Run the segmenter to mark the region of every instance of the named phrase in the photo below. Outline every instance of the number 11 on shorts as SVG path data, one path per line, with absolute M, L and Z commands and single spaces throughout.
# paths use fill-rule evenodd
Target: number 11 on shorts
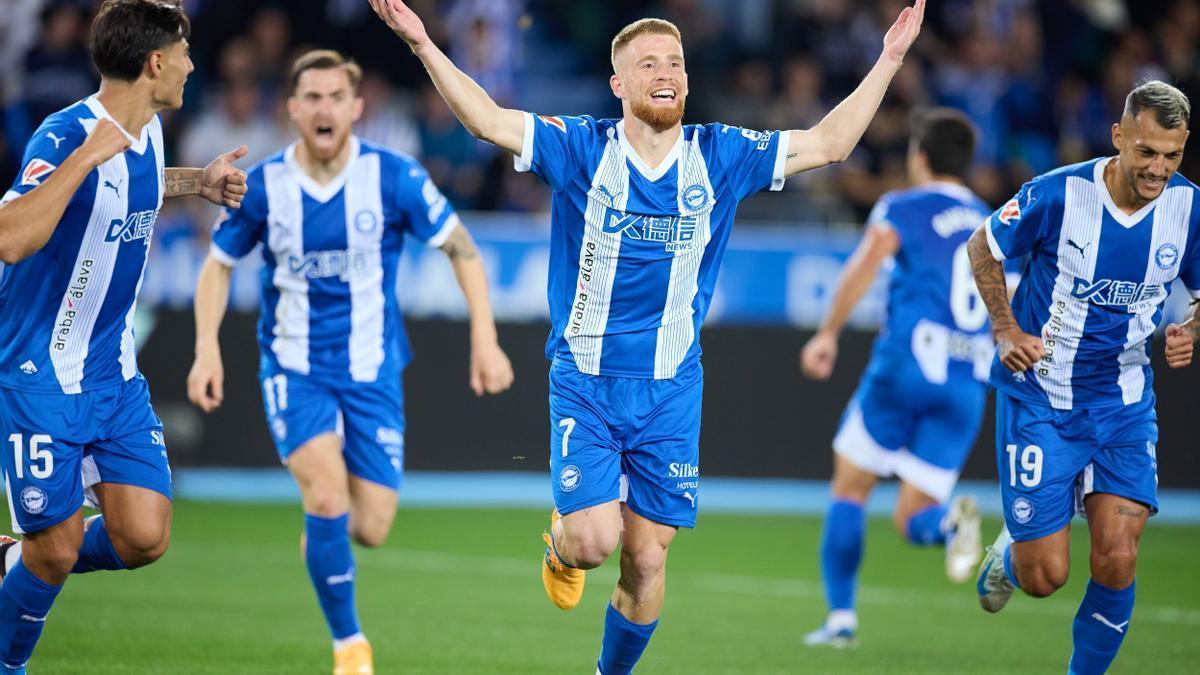
M 568 456 L 568 443 L 569 437 L 576 424 L 576 420 L 573 418 L 564 418 L 558 423 L 560 428 L 565 427 L 562 442 L 562 457 L 565 458 Z

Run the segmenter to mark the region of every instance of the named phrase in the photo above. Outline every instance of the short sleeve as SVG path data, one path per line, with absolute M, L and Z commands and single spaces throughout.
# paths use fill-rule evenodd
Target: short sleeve
M 0 201 L 7 202 L 31 191 L 47 179 L 68 156 L 84 142 L 86 134 L 82 126 L 75 120 L 47 120 L 28 141 L 21 165 L 21 170 L 13 184 Z
M 714 126 L 717 152 L 733 193 L 739 201 L 764 189 L 776 191 L 783 189 L 785 177 L 786 154 L 791 133 L 787 131 L 759 131 L 724 125 Z
M 234 209 L 224 206 L 213 227 L 210 255 L 219 262 L 230 267 L 235 266 L 239 260 L 248 255 L 262 239 L 267 219 L 267 202 L 265 194 L 265 184 L 261 168 L 250 172 L 247 179 L 247 193 L 240 208 Z
M 514 157 L 514 166 L 517 171 L 523 172 L 532 171 L 556 190 L 567 184 L 587 159 L 589 151 L 600 138 L 597 124 L 591 117 L 543 116 L 525 112 L 525 127 L 521 154 Z
M 1037 249 L 1047 235 L 1047 213 L 1050 207 L 1048 187 L 1044 182 L 1036 179 L 1024 185 L 1016 195 L 988 218 L 985 229 L 989 246 L 994 259 L 1001 261 L 1026 255 Z
M 409 166 L 398 171 L 393 179 L 398 182 L 395 186 L 395 206 L 400 215 L 400 219 L 407 231 L 426 244 L 433 247 L 439 247 L 444 244 L 460 221 L 453 208 L 422 166 L 413 161 Z
M 1180 267 L 1179 277 L 1192 299 L 1200 299 L 1200 240 L 1200 223 L 1192 225 L 1189 250 Z M 1200 209 L 1200 205 L 1193 204 L 1193 214 L 1197 213 Z M 1200 195 L 1194 195 L 1195 199 L 1200 199 Z M 1194 223 L 1197 216 L 1193 215 Z

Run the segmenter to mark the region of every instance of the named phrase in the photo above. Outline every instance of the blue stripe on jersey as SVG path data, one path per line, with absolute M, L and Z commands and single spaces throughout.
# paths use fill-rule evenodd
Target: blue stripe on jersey
M 666 159 L 658 167 L 648 168 L 625 139 L 623 122 L 582 117 L 537 117 L 527 114 L 523 151 L 514 161 L 518 170 L 531 170 L 553 187 L 550 273 L 548 291 L 552 328 L 547 344 L 547 357 L 567 363 L 586 374 L 654 379 L 668 379 L 697 360 L 701 351 L 696 337 L 710 304 L 720 259 L 731 230 L 735 208 L 742 199 L 764 188 L 781 189 L 788 133 L 766 133 L 721 125 L 686 126 Z
M 1197 242 L 1200 212 L 1196 186 L 1177 173 L 1157 199 L 1130 215 L 1116 207 L 1103 179 L 1108 157 L 1066 167 L 1034 179 L 988 220 L 989 246 L 997 260 L 1030 254 L 1030 264 L 1013 300 L 1014 313 L 1023 331 L 1042 336 L 1048 354 L 1028 375 L 1014 375 L 996 361 L 992 369 L 992 384 L 1012 395 L 1060 409 L 1093 408 L 1138 403 L 1151 391 L 1150 340 L 1162 317 L 1162 308 L 1172 282 L 1179 277 L 1194 296 L 1200 296 L 1200 246 Z
M 49 242 L 33 256 L 6 269 L 0 284 L 0 386 L 33 391 L 60 391 L 71 395 L 131 380 L 137 373 L 133 334 L 133 312 L 148 254 L 153 226 L 162 202 L 163 148 L 160 120 L 154 116 L 137 138 L 130 136 L 131 147 L 91 172 L 71 199 Z M 111 118 L 96 97 L 90 97 L 47 118 L 28 143 L 20 176 L 4 200 L 16 199 L 39 186 L 85 140 L 100 118 Z
M 240 211 L 226 210 L 214 228 L 212 256 L 230 266 L 261 243 L 265 264 L 262 276 L 263 301 L 258 333 L 265 371 L 288 370 L 314 376 L 336 384 L 395 378 L 412 357 L 395 296 L 396 273 L 405 231 L 433 246 L 440 246 L 459 223 L 457 215 L 417 161 L 351 138 L 351 157 L 341 175 L 323 186 L 312 181 L 294 159 L 295 145 L 267 159 L 248 173 L 249 191 Z

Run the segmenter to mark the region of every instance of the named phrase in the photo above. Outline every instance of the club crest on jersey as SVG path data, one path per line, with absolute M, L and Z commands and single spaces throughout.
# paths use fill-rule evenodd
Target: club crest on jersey
M 664 249 L 669 252 L 688 250 L 692 248 L 699 221 L 698 217 L 654 216 L 627 213 L 610 208 L 606 210 L 602 228 L 605 233 L 618 234 L 633 240 L 655 242 L 664 244 Z
M 156 209 L 147 210 L 129 213 L 125 220 L 113 219 L 110 223 L 105 238 L 105 242 L 112 243 L 121 240 L 127 243 L 142 239 L 148 240 L 158 213 Z
M 1091 281 L 1075 277 L 1072 297 L 1098 305 L 1120 307 L 1127 307 L 1131 313 L 1137 313 L 1157 304 L 1166 298 L 1166 288 L 1161 284 L 1153 284 L 1107 279 Z
M 707 190 L 703 185 L 695 184 L 684 189 L 682 196 L 682 202 L 688 208 L 694 211 L 701 209 L 705 204 L 707 200 Z
M 564 121 L 560 117 L 554 116 L 545 116 L 539 115 L 539 119 L 546 124 L 555 127 L 561 132 L 566 133 L 566 126 Z
M 20 498 L 22 508 L 27 512 L 34 515 L 42 513 L 45 509 L 47 505 L 47 497 L 45 492 L 37 486 L 28 486 L 21 491 Z
M 51 164 L 41 159 L 34 158 L 26 167 L 22 174 L 21 183 L 22 186 L 36 186 L 40 185 L 40 181 L 56 169 L 56 165 Z
M 570 492 L 576 489 L 580 484 L 582 475 L 580 469 L 574 465 L 567 465 L 560 471 L 559 482 L 560 489 L 564 492 Z
M 374 231 L 378 225 L 378 219 L 375 213 L 369 210 L 361 210 L 354 217 L 354 227 L 361 233 L 366 234 Z
M 1178 261 L 1179 255 L 1178 249 L 1174 244 L 1168 243 L 1163 243 L 1157 250 L 1155 256 L 1156 263 L 1160 269 L 1169 270 L 1173 268 Z
M 1012 504 L 1011 510 L 1014 519 L 1021 524 L 1026 524 L 1030 522 L 1035 514 L 1035 510 L 1033 505 L 1026 497 L 1018 497 Z
M 1003 206 L 998 217 L 999 222 L 1007 226 L 1011 224 L 1014 220 L 1020 220 L 1021 214 L 1018 199 L 1012 199 Z

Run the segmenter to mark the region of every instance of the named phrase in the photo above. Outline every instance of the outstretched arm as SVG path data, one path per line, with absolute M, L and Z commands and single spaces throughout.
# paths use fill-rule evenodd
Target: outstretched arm
M 223 401 L 223 366 L 218 338 L 219 329 L 227 308 L 232 268 L 220 262 L 210 255 L 203 265 L 197 285 L 194 308 L 196 328 L 195 359 L 187 380 L 188 397 L 192 403 L 207 413 L 216 410 Z
M 502 108 L 475 82 L 453 64 L 450 60 L 430 39 L 420 18 L 400 0 L 368 0 L 376 13 L 398 36 L 402 37 L 426 68 L 435 86 L 456 116 L 472 135 L 517 155 L 521 153 L 525 127 L 525 116 L 519 111 Z
M 891 227 L 869 227 L 862 240 L 844 268 L 829 308 L 816 334 L 810 339 L 801 352 L 801 368 L 804 374 L 811 379 L 824 380 L 829 378 L 836 361 L 838 337 L 853 309 L 871 286 L 883 261 L 895 254 L 899 247 L 899 237 Z
M 1013 372 L 1023 372 L 1031 368 L 1046 355 L 1042 338 L 1025 333 L 1019 326 L 1012 311 L 1003 264 L 994 258 L 987 243 L 986 223 L 975 231 L 968 243 L 968 253 L 971 263 L 977 288 L 988 310 L 1001 362 Z
M 510 361 L 498 344 L 497 333 L 488 295 L 486 273 L 472 237 L 464 226 L 458 225 L 440 248 L 448 256 L 468 306 L 471 330 L 470 385 L 476 395 L 501 393 L 510 387 L 514 378 Z
M 164 172 L 165 177 L 164 198 L 172 198 L 193 195 L 197 195 L 220 206 L 239 208 L 247 190 L 245 172 L 232 165 L 234 161 L 246 155 L 248 149 L 244 145 L 234 150 L 219 156 L 204 168 L 166 168 Z
M 856 89 L 824 117 L 816 126 L 809 130 L 799 130 L 791 132 L 784 174 L 789 175 L 845 160 L 858 143 L 877 110 L 890 83 L 902 64 L 905 55 L 919 34 L 924 14 L 925 0 L 916 0 L 916 4 L 903 10 L 884 38 L 884 48 L 876 64 Z

